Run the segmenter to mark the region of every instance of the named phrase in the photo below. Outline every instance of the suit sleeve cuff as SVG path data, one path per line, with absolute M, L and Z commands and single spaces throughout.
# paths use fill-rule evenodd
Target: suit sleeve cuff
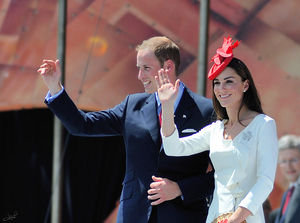
M 52 96 L 50 93 L 50 91 L 48 91 L 47 96 L 46 94 L 45 101 L 48 103 L 50 103 L 54 100 L 60 95 L 62 95 L 60 94 L 64 91 L 64 87 L 61 88 L 63 89 L 59 91 L 59 92 Z

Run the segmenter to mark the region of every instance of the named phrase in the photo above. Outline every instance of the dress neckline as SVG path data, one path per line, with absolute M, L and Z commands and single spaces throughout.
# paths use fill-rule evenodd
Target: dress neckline
M 225 139 L 224 136 L 224 123 L 227 119 L 222 120 L 222 138 L 224 141 L 228 141 L 230 142 L 235 140 L 240 135 L 251 125 L 252 125 L 259 115 L 260 116 L 265 114 L 257 114 L 249 123 L 246 127 L 241 130 L 234 138 L 230 139 Z

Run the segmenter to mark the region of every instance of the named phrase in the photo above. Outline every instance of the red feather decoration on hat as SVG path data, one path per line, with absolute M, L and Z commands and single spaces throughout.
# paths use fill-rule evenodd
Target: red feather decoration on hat
M 237 41 L 234 43 L 232 42 L 232 38 L 229 36 L 226 38 L 225 36 L 224 39 L 222 47 L 217 49 L 217 53 L 213 56 L 210 62 L 214 62 L 214 64 L 209 71 L 208 75 L 208 79 L 212 80 L 216 78 L 226 67 L 229 64 L 233 57 L 233 52 L 232 50 L 238 46 L 240 42 L 241 41 Z

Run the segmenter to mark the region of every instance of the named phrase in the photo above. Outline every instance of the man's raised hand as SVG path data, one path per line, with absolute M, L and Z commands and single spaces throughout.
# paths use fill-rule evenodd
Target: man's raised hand
M 53 95 L 59 92 L 62 88 L 60 81 L 61 75 L 59 60 L 53 61 L 55 60 L 43 60 L 43 62 L 42 64 L 37 71 L 42 77 L 46 85 L 50 91 L 51 95 Z

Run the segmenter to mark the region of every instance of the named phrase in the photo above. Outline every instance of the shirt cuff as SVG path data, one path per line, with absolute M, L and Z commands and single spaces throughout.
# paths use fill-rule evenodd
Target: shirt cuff
M 62 88 L 59 92 L 52 96 L 50 93 L 50 91 L 48 91 L 47 96 L 46 94 L 45 101 L 48 103 L 50 103 L 54 100 L 64 91 L 64 87 L 62 85 Z

